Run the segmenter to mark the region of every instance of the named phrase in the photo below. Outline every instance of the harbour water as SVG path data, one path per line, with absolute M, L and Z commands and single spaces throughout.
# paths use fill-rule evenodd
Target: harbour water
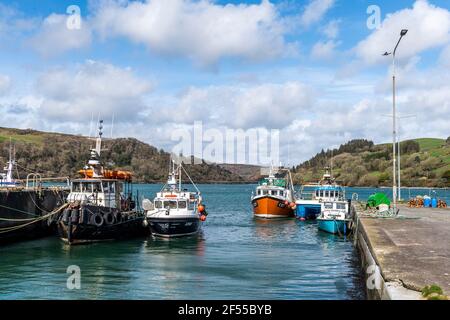
M 68 247 L 55 237 L 26 242 L 0 247 L 0 299 L 365 299 L 365 290 L 357 254 L 350 240 L 319 232 L 315 222 L 302 222 L 294 220 L 262 221 L 253 219 L 250 198 L 254 185 L 200 185 L 209 215 L 202 232 L 198 237 L 164 240 L 150 238 Z M 81 289 L 69 290 L 66 285 L 69 276 L 66 272 L 68 266 L 79 266 L 81 273 Z M 136 185 L 140 195 L 150 198 L 160 189 L 161 185 Z

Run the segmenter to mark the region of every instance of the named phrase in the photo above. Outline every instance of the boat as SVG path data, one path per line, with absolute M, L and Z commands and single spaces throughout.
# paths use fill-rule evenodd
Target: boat
M 13 155 L 15 152 L 13 154 L 12 145 L 10 141 L 9 156 L 9 160 L 4 168 L 4 172 L 0 172 L 0 188 L 13 188 L 19 186 L 20 183 L 14 179 L 13 174 L 16 163 L 15 158 Z
M 320 230 L 333 234 L 337 234 L 344 235 L 348 234 L 349 228 L 349 224 L 352 220 L 350 216 L 350 211 L 349 209 L 350 205 L 349 201 L 341 200 L 336 200 L 332 201 L 327 201 L 322 203 L 322 209 L 320 214 L 318 218 L 317 217 L 319 231 Z
M 152 235 L 158 237 L 162 237 L 169 238 L 196 235 L 201 229 L 201 225 L 206 219 L 207 213 L 199 190 L 186 171 L 181 163 L 177 165 L 171 160 L 172 168 L 169 173 L 167 182 L 157 194 L 153 201 L 144 198 L 142 205 L 146 213 L 146 219 Z M 192 184 L 196 191 L 194 192 L 189 191 L 182 186 L 182 172 L 184 172 Z
M 120 170 L 106 170 L 101 161 L 103 121 L 100 121 L 98 135 L 95 148 L 90 150 L 90 158 L 86 166 L 78 172 L 83 178 L 73 179 L 70 183 L 70 192 L 67 198 L 67 207 L 63 212 L 58 221 L 58 231 L 61 239 L 69 245 L 116 240 L 146 235 L 145 218 L 144 212 L 137 205 L 137 198 L 133 195 L 132 172 Z
M 256 189 L 256 193 L 252 193 L 251 202 L 253 206 L 254 217 L 266 219 L 294 217 L 294 212 L 296 208 L 294 197 L 294 191 L 291 174 L 289 170 L 284 168 L 279 168 L 275 174 L 274 170 L 272 165 L 268 176 L 259 181 L 259 184 Z
M 332 175 L 328 166 L 326 168 L 321 180 L 316 183 L 309 183 L 302 185 L 299 196 L 297 197 L 296 204 L 296 217 L 301 220 L 314 220 L 319 216 L 322 210 L 322 202 L 342 200 L 345 198 L 345 189 L 337 183 L 335 179 Z

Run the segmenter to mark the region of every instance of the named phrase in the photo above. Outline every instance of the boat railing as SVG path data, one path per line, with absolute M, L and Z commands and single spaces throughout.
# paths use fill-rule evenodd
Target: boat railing
M 42 176 L 38 173 L 31 173 L 27 175 L 25 182 L 25 188 L 28 189 L 41 189 L 44 187 L 44 183 L 55 182 L 63 182 L 66 184 L 63 186 L 58 185 L 54 186 L 47 186 L 47 188 L 52 189 L 66 189 L 70 188 L 70 181 L 69 177 L 42 178 Z M 18 180 L 17 181 L 21 182 L 24 180 Z

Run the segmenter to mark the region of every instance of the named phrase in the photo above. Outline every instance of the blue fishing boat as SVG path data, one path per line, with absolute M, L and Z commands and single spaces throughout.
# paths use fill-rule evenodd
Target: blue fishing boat
M 335 201 L 329 201 L 322 203 L 322 209 L 320 214 L 318 218 L 317 218 L 319 230 L 334 234 L 340 234 L 344 235 L 348 234 L 349 230 L 349 224 L 351 220 L 349 206 L 349 202 L 344 200 L 339 200 Z
M 322 203 L 328 201 L 333 201 L 344 200 L 345 196 L 345 191 L 343 187 L 336 183 L 335 179 L 332 176 L 328 167 L 325 169 L 325 173 L 319 182 L 302 185 L 301 190 L 296 202 L 296 217 L 301 220 L 312 220 L 317 218 L 320 214 L 322 210 Z

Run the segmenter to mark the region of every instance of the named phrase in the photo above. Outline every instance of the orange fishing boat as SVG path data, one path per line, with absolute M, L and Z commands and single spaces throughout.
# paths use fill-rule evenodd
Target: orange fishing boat
M 293 186 L 291 176 L 289 170 L 285 169 L 279 170 L 277 174 L 273 174 L 272 167 L 269 176 L 261 180 L 256 190 L 256 194 L 252 194 L 252 200 L 254 216 L 258 218 L 272 219 L 273 218 L 282 218 L 293 217 L 296 207 L 295 203 Z

